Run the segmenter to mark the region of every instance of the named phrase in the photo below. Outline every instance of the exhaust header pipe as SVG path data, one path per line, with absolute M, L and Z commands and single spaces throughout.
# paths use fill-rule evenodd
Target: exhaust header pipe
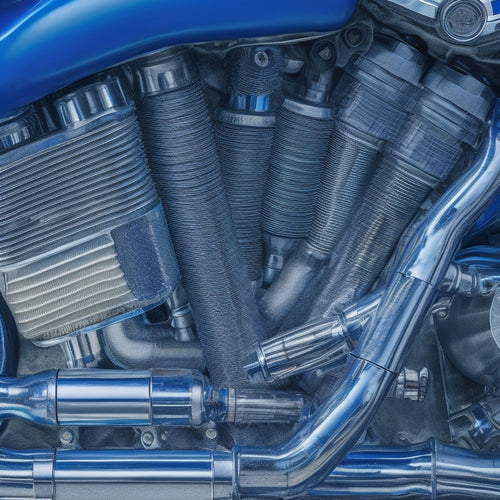
M 462 239 L 485 208 L 491 202 L 500 186 L 500 105 L 497 101 L 493 120 L 481 154 L 467 171 L 459 177 L 431 209 L 414 235 L 389 281 L 377 312 L 348 361 L 347 368 L 335 391 L 305 424 L 293 438 L 276 449 L 240 448 L 235 450 L 238 474 L 236 486 L 240 493 L 256 496 L 275 494 L 286 496 L 299 494 L 318 484 L 336 467 L 355 444 L 383 401 L 395 377 L 401 370 L 410 346 L 429 308 L 437 296 L 440 284 Z

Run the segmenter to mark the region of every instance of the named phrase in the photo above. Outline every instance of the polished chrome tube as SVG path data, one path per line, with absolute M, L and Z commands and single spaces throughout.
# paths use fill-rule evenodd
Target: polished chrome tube
M 407 498 L 430 499 L 444 498 L 485 500 L 497 497 L 500 489 L 499 456 L 483 455 L 430 440 L 429 442 L 406 448 L 361 448 L 349 453 L 342 463 L 333 471 L 323 483 L 309 491 L 304 498 L 387 498 Z
M 356 443 L 384 399 L 396 375 L 400 372 L 410 346 L 428 310 L 438 293 L 438 287 L 463 237 L 493 197 L 500 186 L 500 153 L 498 145 L 500 132 L 500 106 L 497 105 L 486 143 L 479 157 L 463 175 L 458 178 L 428 213 L 396 267 L 396 271 L 389 282 L 374 319 L 363 334 L 347 365 L 344 374 L 332 396 L 327 399 L 291 440 L 274 449 L 241 447 L 235 450 L 238 467 L 237 489 L 240 493 L 264 496 L 272 494 L 285 496 L 301 493 L 322 481 Z
M 236 423 L 277 422 L 294 422 L 308 416 L 310 410 L 300 393 L 269 391 L 242 390 L 213 387 L 199 372 L 177 369 L 130 371 L 114 370 L 74 369 L 72 370 L 47 371 L 39 374 L 17 378 L 0 378 L 0 417 L 20 417 L 36 423 L 55 425 L 104 425 L 127 426 L 154 425 L 177 425 L 188 426 L 199 425 L 208 421 Z
M 154 500 L 159 499 L 220 500 L 233 498 L 233 461 L 231 452 L 139 450 L 38 450 L 20 451 L 0 449 L 0 500 L 66 500 L 70 498 L 86 498 L 112 500 Z M 325 480 L 299 498 L 407 498 L 434 499 L 438 498 L 489 499 L 497 496 L 500 487 L 499 456 L 480 454 L 431 441 L 407 448 L 361 448 L 353 450 Z
M 376 311 L 384 290 L 380 289 L 375 291 L 330 319 L 311 322 L 273 337 L 257 344 L 255 352 L 250 355 L 246 367 L 250 376 L 255 379 L 263 378 L 268 382 L 284 379 L 317 368 L 332 368 L 336 366 L 345 364 L 346 355 L 354 348 L 364 328 Z
M 285 379 L 315 369 L 321 368 L 333 369 L 344 365 L 346 356 L 356 345 L 363 331 L 375 314 L 386 289 L 381 288 L 374 291 L 328 320 L 313 321 L 275 336 L 256 345 L 256 350 L 249 356 L 245 367 L 252 378 L 257 380 L 262 378 L 268 382 Z M 489 294 L 500 282 L 500 260 L 490 253 L 483 252 L 470 257 L 451 263 L 440 285 L 440 293 L 455 294 L 469 296 L 480 296 Z
M 97 451 L 77 450 L 42 450 L 20 451 L 0 449 L 0 499 L 11 500 L 62 500 L 87 498 L 97 500 L 154 500 L 158 499 L 173 500 L 184 498 L 191 500 L 220 500 L 232 498 L 233 461 L 231 452 L 193 451 L 127 450 L 101 450 Z

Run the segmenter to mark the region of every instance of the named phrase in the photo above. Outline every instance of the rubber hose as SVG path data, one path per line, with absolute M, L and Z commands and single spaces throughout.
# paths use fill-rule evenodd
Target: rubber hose
M 269 171 L 263 205 L 263 230 L 271 234 L 285 238 L 298 239 L 307 237 L 312 223 L 323 165 L 334 120 L 313 118 L 293 111 L 282 105 L 278 112 Z
M 280 74 L 283 66 L 281 51 L 278 47 L 246 47 L 233 51 L 232 58 L 234 68 L 231 75 L 229 101 L 226 107 L 220 108 L 217 116 L 216 131 L 225 189 L 227 193 L 237 237 L 243 257 L 247 265 L 249 280 L 257 282 L 261 279 L 263 259 L 263 245 L 261 233 L 261 213 L 266 175 L 270 158 L 275 120 L 274 115 L 270 110 L 271 96 L 280 84 Z
M 245 386 L 249 383 L 243 367 L 244 357 L 256 340 L 264 337 L 264 327 L 248 281 L 242 278 L 245 272 L 235 235 L 227 199 L 223 187 L 214 134 L 206 102 L 199 79 L 187 85 L 152 95 L 144 95 L 138 102 L 139 115 L 142 121 L 147 152 L 152 170 L 170 226 L 186 291 L 191 303 L 196 326 L 212 381 L 220 385 Z
M 220 155 L 223 171 L 224 184 L 226 189 L 236 233 L 243 257 L 247 265 L 248 278 L 253 281 L 259 281 L 262 273 L 263 255 L 263 245 L 261 233 L 261 214 L 263 195 L 273 136 L 273 127 L 257 127 L 225 123 L 219 120 L 217 124 L 217 135 Z
M 450 135 L 418 117 L 413 116 L 406 124 L 396 145 L 385 153 L 381 164 L 370 184 L 349 228 L 345 233 L 337 249 L 339 255 L 332 256 L 312 309 L 310 318 L 326 317 L 339 307 L 343 307 L 367 293 L 376 280 L 390 256 L 400 237 L 431 190 L 446 178 L 454 166 L 458 164 L 463 156 L 463 150 L 460 143 Z

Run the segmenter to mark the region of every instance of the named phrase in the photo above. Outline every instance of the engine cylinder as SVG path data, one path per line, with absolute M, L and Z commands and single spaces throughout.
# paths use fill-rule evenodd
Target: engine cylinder
M 172 292 L 179 279 L 179 271 L 165 219 L 143 154 L 141 136 L 132 103 L 116 77 L 77 88 L 55 102 L 62 126 L 61 131 L 24 144 L 0 156 L 0 173 L 3 189 L 0 205 L 2 216 L 0 227 L 0 253 L 1 291 L 16 321 L 19 332 L 31 340 L 50 340 L 78 331 L 92 330 L 102 325 L 162 303 Z

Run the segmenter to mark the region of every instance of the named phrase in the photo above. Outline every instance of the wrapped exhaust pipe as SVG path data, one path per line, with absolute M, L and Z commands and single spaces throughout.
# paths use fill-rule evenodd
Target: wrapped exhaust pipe
M 278 326 L 300 301 L 300 312 L 309 310 L 314 297 L 313 288 L 317 286 L 320 271 L 338 244 L 343 231 L 358 205 L 382 153 L 385 144 L 394 142 L 415 104 L 420 92 L 418 85 L 426 65 L 425 56 L 407 44 L 391 39 L 380 39 L 374 43 L 368 52 L 346 67 L 336 87 L 334 105 L 336 120 L 329 144 L 314 217 L 309 235 L 306 240 L 300 243 L 288 260 L 283 270 L 261 301 L 265 316 Z
M 193 315 L 211 378 L 218 385 L 246 386 L 249 382 L 243 367 L 243 355 L 254 342 L 265 335 L 263 324 L 249 281 L 241 278 L 247 274 L 240 254 L 230 213 L 230 209 L 223 186 L 214 133 L 197 70 L 189 53 L 181 50 L 173 49 L 136 61 L 135 66 L 139 90 L 138 111 L 144 134 L 147 155 L 169 224 L 186 292 L 193 309 Z
M 262 211 L 262 224 L 265 252 L 265 264 L 263 286 L 268 287 L 279 273 L 289 255 L 299 241 L 308 235 L 312 221 L 329 137 L 333 126 L 333 112 L 331 108 L 330 96 L 332 84 L 333 69 L 325 69 L 318 73 L 312 68 L 306 68 L 303 72 L 304 83 L 294 96 L 285 98 L 277 113 L 276 125 Z M 335 54 L 333 49 L 324 55 L 328 58 L 330 68 L 335 64 Z
M 409 244 L 388 284 L 375 317 L 361 337 L 355 350 L 349 358 L 346 370 L 333 393 L 291 439 L 277 448 L 240 448 L 235 451 L 238 467 L 237 489 L 240 493 L 254 496 L 279 495 L 297 495 L 315 486 L 325 479 L 355 444 L 383 401 L 396 376 L 400 372 L 410 345 L 435 297 L 448 267 L 464 236 L 495 195 L 500 185 L 500 107 L 498 104 L 485 146 L 476 161 L 452 185 L 431 209 Z
M 259 287 L 262 278 L 263 246 L 261 234 L 261 211 L 264 194 L 264 189 L 271 150 L 275 121 L 274 110 L 272 104 L 272 95 L 279 88 L 281 72 L 284 65 L 280 47 L 248 47 L 234 50 L 232 54 L 233 68 L 229 85 L 230 89 L 224 105 L 216 110 L 217 121 L 216 132 L 225 188 L 227 193 L 237 237 L 243 257 L 247 265 L 249 279 Z
M 380 166 L 374 176 L 352 221 L 351 230 L 345 233 L 337 255 L 332 256 L 314 303 L 310 318 L 327 317 L 338 307 L 343 307 L 368 292 L 385 265 L 404 230 L 430 191 L 444 181 L 454 167 L 463 163 L 466 149 L 476 148 L 484 130 L 484 122 L 494 96 L 493 92 L 481 82 L 470 76 L 462 74 L 440 63 L 435 63 L 423 79 L 425 90 L 418 101 L 415 111 L 405 125 L 394 144 L 384 155 Z

